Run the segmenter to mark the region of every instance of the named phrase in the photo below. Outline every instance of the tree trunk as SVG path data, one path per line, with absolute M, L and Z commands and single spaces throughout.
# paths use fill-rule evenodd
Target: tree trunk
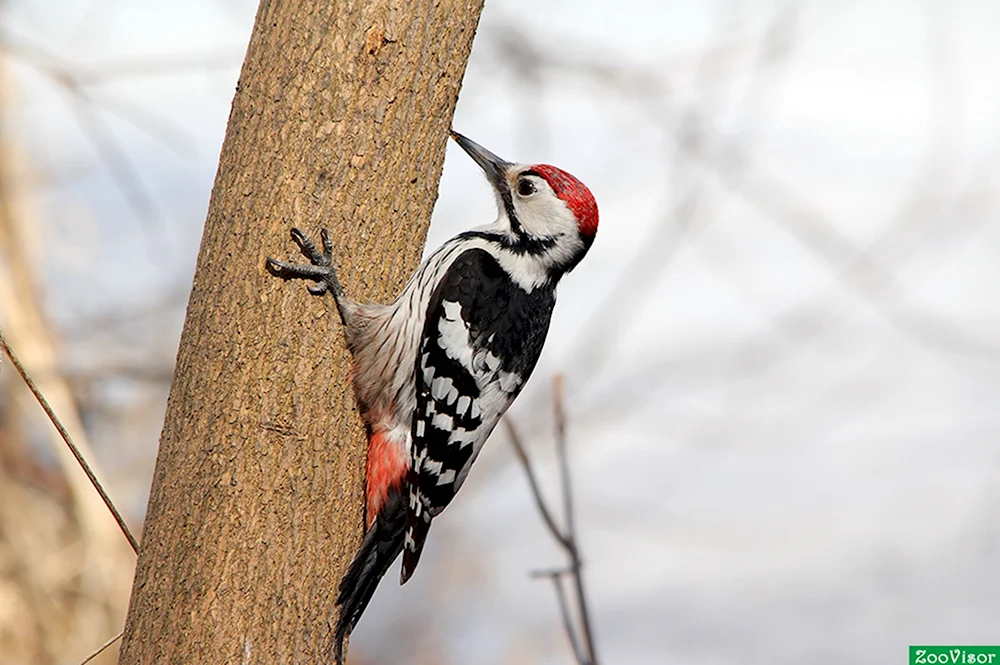
M 312 236 L 324 225 L 333 233 L 341 282 L 354 299 L 392 300 L 418 263 L 437 190 L 449 127 L 483 0 L 382 0 L 368 3 L 326 0 L 262 0 L 234 100 L 206 222 L 161 438 L 120 659 L 120 663 L 321 663 L 329 660 L 338 582 L 362 536 L 362 494 L 366 443 L 347 378 L 349 358 L 332 298 L 311 297 L 301 282 L 283 282 L 265 272 L 265 256 L 300 258 L 287 230 L 296 225 Z

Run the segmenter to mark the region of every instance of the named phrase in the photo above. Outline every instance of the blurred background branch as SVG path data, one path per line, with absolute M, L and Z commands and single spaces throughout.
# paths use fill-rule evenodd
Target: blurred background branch
M 98 478 L 91 465 L 78 445 L 74 443 L 71 436 L 12 349 L 9 345 L 0 328 L 0 346 L 5 356 L 14 367 L 26 386 L 42 408 L 51 423 L 55 428 L 79 467 L 84 473 L 93 489 L 98 495 L 115 521 L 134 553 L 138 553 L 138 542 L 126 523 L 124 519 Z
M 513 448 L 527 478 L 535 504 L 552 537 L 563 549 L 569 560 L 569 568 L 534 572 L 534 576 L 549 578 L 554 586 L 561 616 L 571 647 L 579 665 L 597 665 L 598 661 L 594 644 L 594 631 L 582 573 L 582 563 L 576 531 L 569 454 L 567 446 L 565 412 L 563 404 L 563 376 L 557 375 L 553 378 L 554 411 L 556 430 L 556 447 L 560 477 L 560 492 L 562 499 L 564 528 L 559 527 L 542 493 L 536 475 L 518 431 L 510 418 L 505 418 L 506 428 Z M 567 600 L 563 584 L 565 578 L 570 579 L 574 592 L 572 608 Z

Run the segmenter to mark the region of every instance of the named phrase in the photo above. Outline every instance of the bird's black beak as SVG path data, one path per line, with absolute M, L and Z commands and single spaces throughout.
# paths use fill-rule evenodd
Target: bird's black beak
M 507 170 L 512 164 L 501 158 L 458 132 L 451 130 L 450 135 L 474 161 L 482 168 L 490 182 L 498 191 L 502 191 L 508 187 L 506 180 Z

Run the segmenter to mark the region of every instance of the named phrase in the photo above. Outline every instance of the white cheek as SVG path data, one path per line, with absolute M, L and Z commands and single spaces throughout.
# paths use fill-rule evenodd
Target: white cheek
M 515 203 L 515 209 L 520 223 L 530 234 L 538 236 L 550 236 L 568 232 L 575 229 L 576 223 L 572 214 L 561 200 L 553 200 L 519 201 Z

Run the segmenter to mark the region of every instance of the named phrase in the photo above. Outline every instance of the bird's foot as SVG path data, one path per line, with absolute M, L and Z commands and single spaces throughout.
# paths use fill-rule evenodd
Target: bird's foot
M 281 261 L 268 257 L 266 263 L 268 270 L 274 275 L 283 279 L 308 279 L 318 283 L 306 287 L 314 295 L 322 295 L 329 292 L 337 299 L 344 293 L 332 264 L 333 246 L 329 233 L 325 228 L 321 232 L 322 251 L 298 229 L 293 227 L 290 233 L 303 255 L 310 260 L 311 265 Z

